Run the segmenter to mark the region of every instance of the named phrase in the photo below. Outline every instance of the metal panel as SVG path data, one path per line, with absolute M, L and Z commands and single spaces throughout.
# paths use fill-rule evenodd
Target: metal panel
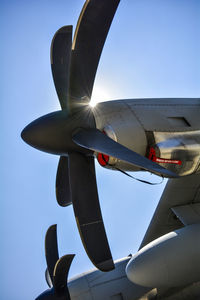
M 169 169 L 180 175 L 187 175 L 192 173 L 198 168 L 198 164 L 200 149 L 200 134 L 198 137 L 200 126 L 200 121 L 199 117 L 200 113 L 200 99 L 131 99 L 129 100 L 119 100 L 114 102 L 110 101 L 100 103 L 93 108 L 96 124 L 98 129 L 102 130 L 106 127 L 110 127 L 114 133 L 116 138 L 119 143 L 136 152 L 145 156 L 150 142 L 151 145 L 151 140 L 148 139 L 153 133 L 157 143 L 161 142 L 158 135 L 162 134 L 166 134 L 165 140 L 166 139 L 178 138 L 180 142 L 178 149 L 172 149 L 173 151 L 167 147 L 163 146 L 162 150 L 164 155 L 168 156 L 177 154 L 175 150 L 178 150 L 178 155 L 182 154 L 184 160 L 185 156 L 187 159 L 181 167 L 172 165 L 164 165 Z M 124 170 L 135 171 L 139 170 L 122 161 L 117 160 L 114 164 L 113 168 L 115 167 Z M 188 132 L 188 136 L 185 141 L 185 136 Z M 112 166 L 106 166 L 112 169 Z M 168 153 L 165 152 L 167 148 Z
M 93 109 L 94 114 L 97 128 L 103 131 L 106 128 L 110 127 L 114 133 L 116 138 L 117 142 L 138 153 L 144 156 L 146 155 L 147 142 L 146 133 L 134 114 L 134 113 L 126 103 L 126 101 L 122 101 L 109 101 L 97 104 Z M 139 169 L 132 166 L 122 161 L 118 160 L 115 164 L 115 167 L 126 170 L 134 171 Z
M 131 257 L 126 257 L 115 262 L 115 269 L 112 271 L 106 273 L 96 270 L 91 271 L 83 274 L 69 281 L 68 285 L 71 297 L 72 300 L 85 300 L 83 299 L 92 300 L 110 300 L 111 296 L 122 295 L 124 300 L 137 300 L 151 290 L 151 288 L 142 287 L 132 283 L 128 279 L 126 275 L 125 270 L 127 263 Z
M 140 248 L 144 246 L 155 239 L 173 230 L 183 227 L 182 223 L 174 214 L 171 209 L 172 207 L 190 204 L 193 203 L 200 203 L 200 175 L 192 175 L 184 177 L 177 179 L 170 179 L 167 184 L 157 207 L 150 224 L 140 247 Z
M 173 231 L 162 236 L 148 244 L 136 253 L 129 262 L 126 268 L 126 272 L 129 279 L 133 282 L 140 285 L 145 286 L 161 288 L 164 287 L 168 288 L 172 287 L 183 286 L 190 284 L 199 280 L 200 276 L 200 267 L 199 269 L 200 261 L 200 241 L 199 236 L 200 228 L 200 224 L 192 224 L 178 230 Z
M 183 128 L 185 131 L 192 130 L 196 130 L 200 128 L 200 121 L 199 117 L 200 111 L 200 99 L 180 99 L 164 99 L 147 99 L 129 100 L 125 100 L 126 102 L 131 108 L 146 131 L 175 131 L 179 130 L 183 131 Z M 172 122 L 169 118 L 185 118 L 191 126 L 179 127 L 180 124 L 176 124 Z
M 182 223 L 185 225 L 195 224 L 200 223 L 200 203 L 194 203 L 196 204 L 192 204 L 181 206 L 172 207 L 172 210 Z
M 174 172 L 180 176 L 188 175 L 193 173 L 199 171 L 200 153 L 200 129 L 195 131 L 191 131 L 183 132 L 185 131 L 177 132 L 153 132 L 153 144 L 151 145 L 155 150 L 159 156 L 163 161 L 162 166 L 171 171 Z M 176 162 L 181 162 L 179 163 L 168 163 L 173 161 Z M 166 163 L 164 162 L 166 158 Z

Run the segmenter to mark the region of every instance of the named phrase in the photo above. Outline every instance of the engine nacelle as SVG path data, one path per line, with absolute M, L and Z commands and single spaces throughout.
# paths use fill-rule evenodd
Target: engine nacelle
M 132 110 L 128 107 L 124 101 L 107 101 L 109 102 L 99 103 L 93 111 L 97 128 L 103 132 L 108 136 L 115 141 L 136 152 L 143 156 L 147 155 L 146 154 L 147 146 L 147 139 L 146 134 L 143 127 L 138 121 Z M 137 171 L 141 169 L 137 167 L 115 158 L 105 155 L 101 153 L 95 153 L 97 159 L 101 166 L 111 169 L 115 169 L 118 168 L 122 170 L 129 171 Z
M 152 100 L 146 99 L 135 100 L 111 101 L 99 103 L 93 111 L 97 128 L 119 143 L 143 156 L 148 158 L 180 176 L 183 176 L 195 173 L 200 173 L 200 133 L 199 126 L 190 126 L 190 124 L 185 116 L 188 107 L 184 107 L 184 102 L 167 99 L 163 102 L 163 99 Z M 126 171 L 137 171 L 141 169 L 118 159 L 112 158 L 100 153 L 95 153 L 100 164 L 104 167 L 112 169 L 120 169 Z M 199 104 L 194 107 L 194 112 L 198 112 Z M 176 103 L 176 110 L 173 104 Z M 173 111 L 173 116 L 171 115 Z
M 130 281 L 137 284 L 148 287 L 172 287 L 183 286 L 200 280 L 200 224 L 193 224 L 165 235 L 153 241 L 138 251 L 129 262 L 126 268 L 126 273 Z

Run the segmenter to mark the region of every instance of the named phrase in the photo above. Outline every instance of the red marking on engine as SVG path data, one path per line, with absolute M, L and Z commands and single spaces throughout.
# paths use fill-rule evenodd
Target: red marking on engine
M 109 156 L 101 153 L 98 153 L 97 158 L 98 161 L 101 166 L 106 166 L 108 164 L 109 160 Z M 106 136 L 107 135 L 105 131 L 103 129 L 102 134 L 103 132 Z
M 102 166 L 106 166 L 107 165 L 109 160 L 109 156 L 101 153 L 98 153 L 97 159 L 100 165 Z
M 148 158 L 153 161 L 159 163 L 165 163 L 176 164 L 180 165 L 183 163 L 179 160 L 167 159 L 156 157 L 156 153 L 154 148 L 151 147 L 149 152 L 149 156 Z

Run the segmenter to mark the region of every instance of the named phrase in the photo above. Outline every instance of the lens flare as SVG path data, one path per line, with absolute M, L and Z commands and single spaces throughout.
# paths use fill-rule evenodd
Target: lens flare
M 99 86 L 96 87 L 95 86 L 92 94 L 91 100 L 89 104 L 91 107 L 95 107 L 97 103 L 110 100 L 110 97 L 107 91 Z

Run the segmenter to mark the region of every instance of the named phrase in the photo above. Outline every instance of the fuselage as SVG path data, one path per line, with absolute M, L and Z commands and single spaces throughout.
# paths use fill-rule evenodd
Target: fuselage
M 112 299 L 121 300 L 125 299 L 128 300 L 148 300 L 152 299 L 169 300 L 175 300 L 179 299 L 184 300 L 193 300 L 199 299 L 200 289 L 200 282 L 197 282 L 190 284 L 177 287 L 160 289 L 141 286 L 134 283 L 130 281 L 127 277 L 125 270 L 127 265 L 131 258 L 132 257 L 126 257 L 115 262 L 115 269 L 108 273 L 104 273 L 97 270 L 92 270 L 79 275 L 69 280 L 68 284 L 70 295 L 72 300 L 88 300 L 92 299 L 99 300 L 108 300 Z

